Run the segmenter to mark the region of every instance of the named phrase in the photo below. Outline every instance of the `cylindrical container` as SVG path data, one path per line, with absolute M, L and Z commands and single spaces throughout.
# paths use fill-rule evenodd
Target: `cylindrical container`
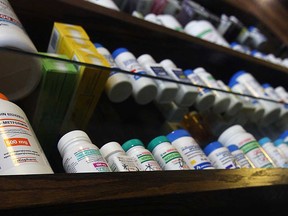
M 225 115 L 229 116 L 233 116 L 237 114 L 243 107 L 243 104 L 239 98 L 234 94 L 228 93 L 232 91 L 231 90 L 222 80 L 217 80 L 217 84 L 224 90 L 228 92 L 227 94 L 230 98 L 230 102 L 228 108 L 225 112 Z
M 158 19 L 157 15 L 153 13 L 148 13 L 150 14 L 146 14 L 144 17 L 144 21 L 145 20 L 149 22 L 151 22 L 155 24 L 162 25 L 162 22 Z
M 270 159 L 261 147 L 253 135 L 247 132 L 246 131 L 241 125 L 233 125 L 222 132 L 222 134 L 218 137 L 218 141 L 227 147 L 228 146 L 232 144 L 236 144 L 244 153 L 249 159 L 255 168 L 272 168 L 274 167 Z
M 258 141 L 258 142 L 264 150 L 272 160 L 275 166 L 275 167 L 284 168 L 288 168 L 288 160 L 284 155 L 284 154 L 280 152 L 278 148 L 274 145 L 270 138 L 266 137 L 264 137 L 259 140 Z
M 284 132 L 280 134 L 279 138 L 282 139 L 283 139 L 284 142 L 288 142 L 288 130 L 284 131 Z
M 259 29 L 254 26 L 249 26 L 248 30 L 249 32 L 249 36 L 251 39 L 251 43 L 253 47 L 258 48 L 262 46 L 267 43 L 267 39 L 264 34 L 262 34 L 259 30 Z
M 166 136 L 159 136 L 150 141 L 147 148 L 151 151 L 157 161 L 163 170 L 189 170 L 189 168 L 177 150 L 169 141 Z
M 250 54 L 252 56 L 256 58 L 263 59 L 261 60 L 265 60 L 266 55 L 263 53 L 257 50 L 252 50 Z
M 277 94 L 282 101 L 286 103 L 285 106 L 286 107 L 288 108 L 288 93 L 284 87 L 282 86 L 277 86 L 275 89 L 276 94 Z
M 237 72 L 232 76 L 231 80 L 234 81 L 241 83 L 249 92 L 252 95 L 256 97 L 270 99 L 265 94 L 263 89 L 256 79 L 249 73 L 245 71 L 242 70 Z M 278 119 L 279 119 L 281 109 L 280 108 L 277 103 L 265 100 L 258 99 L 259 103 L 263 106 L 264 110 L 264 115 L 260 122 L 262 125 L 266 126 L 274 122 Z
M 155 159 L 153 155 L 149 150 L 144 147 L 144 145 L 141 140 L 137 139 L 131 139 L 122 144 L 122 147 L 127 154 L 137 160 L 138 164 L 142 171 L 156 171 L 163 170 Z
M 280 139 L 276 139 L 274 142 L 274 144 L 287 159 L 288 157 L 288 145 L 283 139 L 279 138 Z
M 99 149 L 101 153 L 104 158 L 108 163 L 112 172 L 124 172 L 139 171 L 141 170 L 138 164 L 136 159 L 132 157 L 127 155 L 119 143 L 113 141 L 105 144 Z
M 115 4 L 113 0 L 85 0 L 87 1 L 101 6 L 112 9 L 117 11 L 121 11 L 120 10 L 116 4 Z
M 189 132 L 184 129 L 179 129 L 173 131 L 167 135 L 166 136 L 170 143 L 175 147 L 182 157 L 189 168 L 195 170 L 214 169 L 210 161 L 194 138 L 191 136 Z
M 32 128 L 26 115 L 22 109 L 18 106 L 12 102 L 8 101 L 7 97 L 0 93 L 0 123 L 1 127 L 0 144 L 0 175 L 11 175 L 34 174 L 52 174 L 53 172 L 38 140 Z
M 128 75 L 131 81 L 133 89 L 132 90 L 132 94 L 136 102 L 137 103 L 142 105 L 150 103 L 156 97 L 157 91 L 157 87 L 154 81 L 150 78 L 144 77 L 140 75 L 143 74 L 147 74 L 147 73 L 144 69 L 137 61 L 136 57 L 129 51 L 125 48 L 117 48 L 112 54 L 113 57 L 117 65 L 122 69 L 133 73 L 136 75 Z
M 155 100 L 158 103 L 168 103 L 172 101 L 175 97 L 177 93 L 178 89 L 178 85 L 175 83 L 163 80 L 156 79 L 154 80 L 157 85 L 157 94 Z M 162 65 L 156 63 L 156 62 L 151 55 L 147 54 L 143 54 L 137 58 L 137 60 L 147 73 L 153 76 L 159 77 L 167 79 L 172 79 L 165 69 L 164 69 Z
M 182 26 L 177 19 L 173 16 L 169 14 L 159 14 L 161 15 L 157 15 L 157 19 L 160 20 L 160 21 L 162 24 L 164 26 L 171 29 L 182 32 L 184 31 Z
M 235 158 L 234 157 L 228 149 L 228 148 L 224 146 L 219 142 L 215 141 L 216 142 L 209 143 L 203 150 L 211 162 L 214 168 L 215 167 L 217 169 L 235 169 L 240 168 L 238 164 L 235 162 Z
M 196 100 L 194 106 L 200 111 L 202 111 L 210 109 L 213 105 L 215 101 L 215 96 L 210 89 L 199 87 L 197 87 L 198 91 L 198 96 L 197 94 Z M 205 86 L 205 84 L 199 77 L 199 76 L 194 73 L 193 70 L 189 69 L 185 69 L 187 70 L 184 70 L 184 73 L 193 84 L 198 85 Z
M 183 84 L 178 84 L 178 91 L 174 100 L 175 103 L 180 106 L 184 107 L 188 107 L 192 105 L 195 101 L 198 94 L 198 91 L 196 87 Z M 191 82 L 186 76 L 181 68 L 177 68 L 173 61 L 169 59 L 165 59 L 160 62 L 160 63 L 166 70 L 168 73 L 174 80 L 183 82 L 191 84 Z
M 221 113 L 225 112 L 228 108 L 230 103 L 230 97 L 226 94 L 220 91 L 214 90 L 212 90 L 213 94 L 215 95 L 215 99 L 214 103 L 212 107 L 213 112 L 218 113 L 218 114 Z M 204 82 L 206 86 L 211 87 L 209 88 L 221 89 L 217 83 L 217 82 L 211 74 L 207 72 L 204 68 L 200 67 L 194 69 L 194 73 L 199 76 L 200 79 Z
M 281 65 L 282 67 L 282 60 L 274 55 L 275 54 L 270 53 L 266 55 L 264 59 L 267 61 L 272 62 L 270 63 Z
M 130 80 L 126 74 L 119 72 L 113 71 L 113 68 L 118 68 L 118 67 L 112 56 L 110 52 L 107 48 L 103 47 L 103 45 L 99 43 L 94 43 L 95 46 L 98 52 L 106 58 L 110 65 L 112 69 L 106 82 L 105 87 L 105 91 L 107 95 L 110 100 L 111 101 L 116 103 L 121 102 L 127 99 L 132 93 L 132 85 L 130 81 Z
M 243 168 L 254 168 L 253 164 L 252 164 L 248 158 L 240 148 L 236 145 L 232 144 L 227 147 L 228 149 L 234 157 L 236 161 L 242 169 Z
M 40 58 L 30 56 L 7 51 L 1 51 L 0 63 L 1 67 L 0 80 L 0 86 L 1 92 L 7 96 L 11 102 L 25 97 L 28 95 L 36 88 L 40 81 L 42 75 L 41 68 L 41 63 Z M 2 0 L 0 3 L 0 15 L 1 19 L 0 32 L 0 47 L 23 51 L 32 53 L 36 53 L 38 52 L 36 48 L 30 39 L 10 4 L 8 0 Z
M 63 159 L 63 164 L 64 170 L 68 173 L 81 173 L 111 172 L 110 168 L 106 161 L 101 154 L 99 148 L 94 144 L 93 144 L 88 136 L 84 131 L 80 130 L 74 130 L 69 132 L 62 136 L 58 142 L 58 150 L 60 154 Z
M 234 50 L 244 53 L 246 53 L 246 52 L 243 46 L 240 44 L 236 42 L 232 42 L 231 44 L 230 42 L 230 47 Z
M 185 25 L 184 30 L 187 34 L 206 40 L 213 43 L 227 47 L 229 47 L 229 43 L 219 34 L 215 28 L 209 21 L 203 20 L 193 20 L 191 21 Z

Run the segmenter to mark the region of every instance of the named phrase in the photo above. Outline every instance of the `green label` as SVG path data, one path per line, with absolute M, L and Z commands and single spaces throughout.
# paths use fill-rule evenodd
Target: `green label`
M 142 155 L 138 155 L 138 158 L 141 164 L 142 163 L 149 161 L 154 161 L 154 159 L 152 155 L 148 154 L 140 154 Z
M 201 38 L 207 34 L 213 31 L 211 30 L 213 29 L 208 29 L 204 31 L 197 35 L 195 36 Z
M 245 154 L 255 149 L 259 148 L 259 145 L 257 141 L 252 141 L 250 142 L 249 142 L 240 147 L 240 148 Z
M 179 158 L 181 158 L 181 155 L 177 152 L 171 152 L 163 156 L 163 160 L 164 160 L 166 164 L 172 160 Z
M 77 161 L 79 161 L 83 159 L 85 157 L 93 155 L 100 155 L 100 152 L 98 150 L 92 149 L 88 149 L 84 150 L 78 151 L 75 153 L 74 154 L 77 159 Z

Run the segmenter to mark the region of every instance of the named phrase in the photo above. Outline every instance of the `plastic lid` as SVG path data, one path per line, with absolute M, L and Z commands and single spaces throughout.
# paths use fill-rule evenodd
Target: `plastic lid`
M 246 132 L 242 126 L 240 125 L 234 125 L 228 128 L 223 132 L 222 133 L 218 138 L 218 141 L 224 145 L 224 146 L 228 146 L 233 143 L 228 143 L 229 139 L 234 135 L 238 133 L 241 133 Z
M 277 146 L 278 146 L 284 143 L 285 144 L 284 140 L 280 138 L 278 140 L 277 138 L 274 142 L 274 145 Z
M 265 143 L 270 142 L 271 142 L 271 139 L 267 137 L 264 137 L 260 139 L 259 138 L 258 142 L 262 147 Z
M 188 75 L 193 74 L 193 70 L 191 69 L 187 69 L 183 71 L 186 76 L 190 76 Z
M 58 144 L 57 146 L 60 153 L 63 158 L 63 156 L 67 147 L 72 143 L 76 141 L 84 141 L 92 143 L 89 137 L 84 131 L 79 130 L 75 130 L 67 133 L 63 136 L 61 138 L 58 142 Z
M 6 100 L 9 101 L 9 100 L 4 94 L 0 93 L 0 99 Z
M 165 59 L 160 62 L 160 63 L 163 67 L 172 68 L 177 68 L 177 67 L 173 62 L 173 61 L 169 59 Z
M 187 130 L 183 129 L 177 129 L 179 130 L 175 130 L 170 133 L 167 135 L 166 136 L 169 141 L 172 142 L 181 137 L 191 137 L 190 133 Z
M 279 138 L 284 140 L 288 135 L 288 130 L 284 131 L 279 137 Z
M 240 149 L 238 148 L 240 147 L 236 146 L 238 145 L 232 144 L 227 147 L 230 152 L 233 152 Z
M 112 141 L 113 142 L 109 142 L 103 145 L 100 149 L 101 155 L 107 160 L 106 158 L 110 156 L 112 153 L 121 152 L 125 152 L 121 146 L 118 142 Z
M 202 72 L 206 72 L 206 71 L 203 67 L 200 67 L 196 68 L 192 71 L 195 73 Z
M 95 42 L 97 43 L 94 43 L 94 45 L 96 48 L 103 47 L 103 45 L 99 43 Z
M 269 88 L 272 87 L 269 83 L 266 83 L 262 84 L 262 86 L 265 90 L 265 88 Z
M 141 140 L 137 139 L 133 139 L 126 141 L 123 145 L 122 143 L 122 147 L 126 153 L 129 149 L 130 149 L 135 146 L 143 146 L 144 148 L 144 145 Z
M 240 44 L 236 42 L 232 42 L 231 41 L 230 46 L 233 47 L 237 45 L 238 45 Z
M 138 63 L 142 65 L 151 64 L 155 64 L 156 62 L 151 55 L 147 54 L 144 54 L 140 56 L 137 58 L 137 61 L 140 62 Z
M 119 55 L 125 52 L 127 52 L 129 51 L 125 48 L 119 48 L 115 50 L 114 50 L 112 54 L 112 56 L 114 59 Z
M 245 70 L 239 70 L 241 71 L 237 71 L 230 79 L 229 84 L 228 84 L 231 89 L 235 84 L 239 83 L 238 82 L 237 80 L 238 78 L 238 77 L 248 72 L 244 71 Z
M 160 136 L 159 136 L 150 141 L 147 147 L 147 148 L 151 153 L 155 147 L 160 144 L 164 142 L 169 142 L 169 141 L 166 136 L 162 136 L 164 135 Z
M 208 156 L 210 153 L 219 148 L 225 147 L 220 143 L 221 142 L 216 141 L 214 142 L 213 142 L 209 144 L 203 149 L 204 153 Z
M 254 26 L 249 26 L 248 29 L 249 32 L 253 31 L 253 30 L 257 28 Z

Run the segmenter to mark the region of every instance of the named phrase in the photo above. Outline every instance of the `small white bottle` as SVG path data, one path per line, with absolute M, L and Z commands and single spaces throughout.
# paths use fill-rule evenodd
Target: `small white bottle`
M 272 160 L 274 163 L 275 167 L 284 168 L 288 168 L 288 161 L 285 157 L 273 143 L 270 138 L 266 137 L 264 137 L 260 139 L 259 138 L 258 142 L 264 150 Z
M 119 68 L 113 58 L 109 50 L 99 43 L 94 43 L 95 46 L 98 52 L 106 58 L 109 63 L 112 70 L 110 73 L 105 85 L 105 91 L 110 101 L 117 103 L 125 101 L 132 93 L 132 85 L 130 81 L 130 80 L 126 74 L 119 72 L 113 71 L 113 68 Z
M 189 134 L 189 132 L 184 129 L 177 129 L 166 135 L 167 138 L 171 144 L 175 147 L 182 157 L 190 169 L 197 170 L 214 169 L 214 168 L 210 161 L 194 138 Z
M 154 139 L 150 141 L 147 147 L 149 150 L 154 156 L 157 161 L 163 170 L 189 170 L 189 168 L 178 151 L 177 150 L 169 141 L 166 136 L 159 136 L 154 138 Z
M 196 87 L 183 84 L 178 84 L 178 91 L 174 100 L 175 103 L 180 106 L 185 107 L 190 107 L 195 101 L 198 94 L 198 91 Z M 163 59 L 160 63 L 174 80 L 184 82 L 190 84 L 191 84 L 191 82 L 184 73 L 182 69 L 177 67 L 172 60 L 168 59 Z
M 255 168 L 274 168 L 273 164 L 271 160 L 264 151 L 259 144 L 253 135 L 247 132 L 246 131 L 241 125 L 233 125 L 222 132 L 218 138 L 218 141 L 226 147 L 232 144 L 236 144 L 244 153 L 249 159 Z
M 172 82 L 173 81 L 168 81 L 156 79 L 154 80 L 157 85 L 157 95 L 155 99 L 156 103 L 168 103 L 172 101 L 175 97 L 177 93 L 178 89 L 178 85 L 177 84 Z M 157 63 L 156 62 L 151 55 L 147 54 L 143 54 L 137 58 L 137 60 L 147 73 L 153 76 L 159 77 L 167 79 L 172 79 L 165 69 L 164 70 L 163 66 Z
M 252 56 L 259 59 L 265 60 L 265 56 L 267 56 L 265 54 L 257 50 L 252 50 L 250 54 Z
M 274 144 L 287 159 L 288 157 L 288 145 L 283 139 L 279 138 L 275 140 L 274 143 Z
M 231 153 L 227 147 L 223 146 L 220 142 L 217 141 L 207 144 L 203 150 L 211 162 L 214 168 L 215 167 L 217 169 L 236 169 L 241 167 L 237 164 L 237 163 L 234 157 Z
M 282 86 L 277 86 L 275 89 L 276 94 L 277 94 L 282 101 L 286 103 L 285 106 L 286 107 L 288 108 L 288 93 L 284 87 Z
M 68 173 L 84 173 L 111 172 L 110 168 L 106 161 L 101 154 L 99 149 L 96 145 L 92 144 L 91 140 L 85 132 L 81 130 L 74 130 L 69 132 L 62 136 L 58 142 L 57 146 L 60 154 L 63 159 L 63 164 L 64 170 Z
M 131 139 L 122 144 L 122 147 L 127 154 L 128 155 L 132 157 L 137 161 L 139 166 L 141 169 L 141 171 L 156 171 L 163 170 L 155 159 L 153 155 L 149 150 L 144 147 L 144 145 L 141 140 L 137 139 Z
M 176 18 L 170 14 L 160 14 L 156 16 L 158 17 L 157 18 L 162 24 L 162 25 L 166 27 L 177 31 L 184 32 L 184 30 L 182 26 Z
M 228 149 L 234 157 L 236 160 L 236 161 L 241 168 L 254 168 L 253 164 L 252 164 L 248 158 L 244 153 L 237 145 L 232 144 L 227 147 Z
M 46 174 L 52 174 L 54 173 L 46 157 L 29 121 L 26 115 L 22 109 L 17 105 L 9 101 L 5 94 L 0 93 L 0 123 L 1 127 L 0 142 L 0 175 L 11 175 Z
M 152 23 L 160 25 L 162 25 L 162 22 L 158 19 L 156 14 L 152 13 L 148 13 L 150 14 L 146 14 L 144 17 L 144 21 L 145 20 Z
M 214 112 L 218 114 L 225 112 L 228 108 L 230 103 L 230 97 L 226 94 L 220 91 L 214 90 L 212 90 L 213 94 L 215 95 L 215 99 L 214 103 L 212 107 L 213 112 Z M 204 68 L 200 67 L 197 68 L 193 70 L 195 74 L 199 76 L 200 79 L 204 82 L 207 87 L 218 89 L 221 89 L 212 75 L 205 70 Z
M 132 157 L 127 155 L 119 143 L 117 142 L 112 141 L 105 144 L 99 149 L 101 153 L 104 158 L 108 163 L 112 172 L 123 172 L 140 171 L 140 167 L 138 165 L 136 160 Z
M 197 87 L 198 91 L 198 94 L 196 98 L 195 105 L 194 103 L 195 108 L 199 110 L 200 111 L 204 111 L 210 109 L 213 105 L 215 101 L 215 96 L 210 89 L 201 87 Z M 205 84 L 199 77 L 199 76 L 194 73 L 193 70 L 189 69 L 185 69 L 187 70 L 184 70 L 184 73 L 193 84 L 198 85 L 205 86 Z
M 132 94 L 136 102 L 137 103 L 142 105 L 147 104 L 153 101 L 156 96 L 157 92 L 157 87 L 155 82 L 150 78 L 144 77 L 140 75 L 143 74 L 147 74 L 147 73 L 144 69 L 137 61 L 136 57 L 129 51 L 125 48 L 117 48 L 112 54 L 113 57 L 117 65 L 123 70 L 129 71 L 135 74 L 136 75 L 128 75 L 131 81 L 133 89 L 132 90 Z

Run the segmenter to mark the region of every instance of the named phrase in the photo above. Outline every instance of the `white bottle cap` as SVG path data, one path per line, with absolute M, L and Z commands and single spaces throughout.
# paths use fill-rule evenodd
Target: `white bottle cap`
M 152 64 L 156 64 L 156 62 L 151 55 L 147 54 L 143 54 L 137 58 L 137 60 L 141 65 Z
M 105 144 L 100 148 L 100 152 L 103 157 L 107 160 L 107 159 L 110 155 L 115 153 L 118 152 L 122 152 L 126 154 L 122 147 L 121 146 L 118 142 L 112 141 L 113 142 L 109 142 Z
M 244 128 L 240 125 L 234 125 L 228 128 L 223 132 L 222 133 L 218 138 L 218 141 L 223 144 L 223 145 L 227 147 L 229 145 L 233 143 L 227 143 L 230 138 L 234 135 L 238 133 L 244 133 L 246 132 Z
M 65 152 L 65 151 L 70 144 L 76 141 L 80 141 L 81 140 L 86 142 L 90 142 L 91 144 L 91 141 L 87 134 L 83 131 L 79 130 L 75 130 L 67 133 L 63 136 L 61 138 L 58 142 L 58 144 L 57 146 L 61 156 L 63 157 Z
M 165 67 L 170 68 L 177 68 L 177 66 L 172 62 L 173 61 L 169 59 L 165 59 L 161 61 L 160 64 Z

